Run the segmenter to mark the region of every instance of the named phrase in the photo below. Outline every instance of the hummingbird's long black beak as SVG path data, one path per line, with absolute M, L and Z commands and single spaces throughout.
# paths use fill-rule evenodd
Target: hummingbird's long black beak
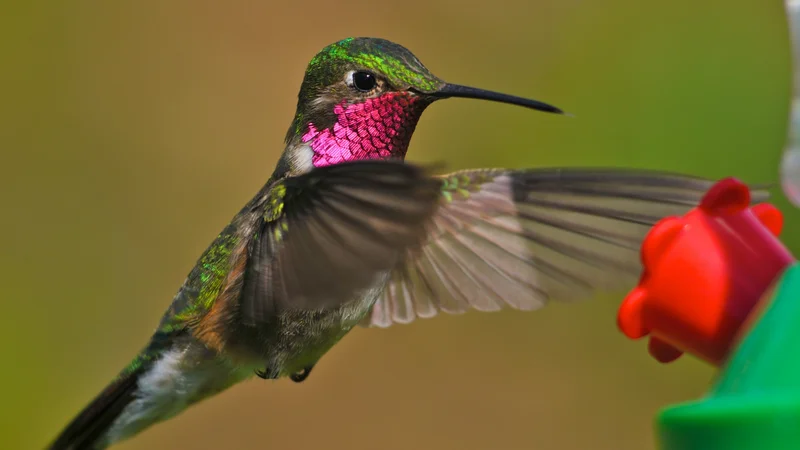
M 554 106 L 538 101 L 501 93 L 465 86 L 447 83 L 441 88 L 433 92 L 428 93 L 428 95 L 437 98 L 454 98 L 458 97 L 463 98 L 481 99 L 499 102 L 521 106 L 549 113 L 564 114 L 564 111 Z

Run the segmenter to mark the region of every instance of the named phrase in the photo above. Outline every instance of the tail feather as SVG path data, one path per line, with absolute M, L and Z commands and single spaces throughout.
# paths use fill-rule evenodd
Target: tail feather
M 105 389 L 73 419 L 49 447 L 50 450 L 94 450 L 101 449 L 107 446 L 103 439 L 105 434 L 128 404 L 135 400 L 138 379 L 144 371 L 142 364 L 134 370 L 125 372 Z

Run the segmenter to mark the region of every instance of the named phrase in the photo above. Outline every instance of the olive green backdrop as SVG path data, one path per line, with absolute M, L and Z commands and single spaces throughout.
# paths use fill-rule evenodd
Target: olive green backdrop
M 781 0 L 740 0 L 501 0 L 468 3 L 462 0 L 256 2 L 164 1 L 4 2 L 0 9 L 0 205 L 0 356 L 0 449 L 39 449 L 139 351 L 201 251 L 268 177 L 278 156 L 307 61 L 326 44 L 350 35 L 381 36 L 409 46 L 432 71 L 447 80 L 542 99 L 575 113 L 575 118 L 557 117 L 487 102 L 452 100 L 431 106 L 420 123 L 408 157 L 415 161 L 445 161 L 452 169 L 476 166 L 610 165 L 667 169 L 715 177 L 734 175 L 749 181 L 776 181 L 789 101 L 790 74 L 788 40 Z M 666 367 L 650 359 L 643 342 L 627 341 L 616 328 L 615 316 L 620 297 L 550 307 L 537 313 L 507 312 L 436 318 L 385 330 L 355 330 L 324 358 L 306 383 L 250 381 L 210 400 L 118 447 L 122 449 L 518 449 L 645 450 L 653 447 L 651 418 L 662 406 L 701 395 L 713 377 L 712 369 L 688 357 Z M 787 243 L 798 252 L 800 215 L 778 196 L 787 217 Z

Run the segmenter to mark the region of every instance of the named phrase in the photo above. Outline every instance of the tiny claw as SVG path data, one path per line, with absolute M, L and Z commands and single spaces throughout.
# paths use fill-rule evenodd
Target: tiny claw
M 266 367 L 262 370 L 257 369 L 254 371 L 255 375 L 264 380 L 277 378 L 277 374 L 272 370 L 268 367 Z
M 289 377 L 292 381 L 298 383 L 302 382 L 308 377 L 314 366 L 305 367 L 302 371 L 291 374 Z

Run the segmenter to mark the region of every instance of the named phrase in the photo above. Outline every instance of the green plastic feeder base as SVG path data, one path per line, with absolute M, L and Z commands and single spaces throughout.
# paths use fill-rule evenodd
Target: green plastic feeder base
M 755 394 L 744 397 L 716 397 L 701 401 L 674 406 L 662 412 L 659 418 L 661 444 L 663 449 L 680 450 L 769 450 L 800 449 L 800 397 L 794 395 L 788 396 L 780 394 L 762 395 Z
M 800 265 L 796 263 L 786 269 L 775 285 L 771 298 L 762 298 L 763 310 L 753 312 L 749 333 L 742 339 L 720 374 L 714 387 L 707 397 L 695 402 L 674 405 L 662 411 L 657 420 L 660 447 L 664 450 L 774 450 L 792 449 L 800 450 Z

